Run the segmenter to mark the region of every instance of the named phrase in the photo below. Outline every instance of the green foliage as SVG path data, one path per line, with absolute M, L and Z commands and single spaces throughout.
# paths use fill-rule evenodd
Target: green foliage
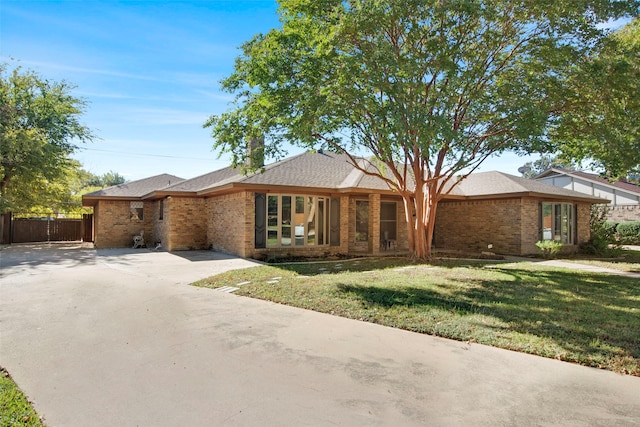
M 113 171 L 110 171 L 100 176 L 91 174 L 91 178 L 85 183 L 88 185 L 103 188 L 122 184 L 126 182 L 126 180 L 123 176 L 118 173 Z
M 616 256 L 621 252 L 615 240 L 617 223 L 606 220 L 609 209 L 607 205 L 592 205 L 590 212 L 590 239 L 581 245 L 580 250 L 586 254 L 608 257 Z
M 7 64 L 0 64 L 0 212 L 23 207 L 28 204 L 28 199 L 41 192 L 56 193 L 58 189 L 49 187 L 57 185 L 76 165 L 70 156 L 77 148 L 76 144 L 88 141 L 93 137 L 89 129 L 79 122 L 85 103 L 70 94 L 74 87 L 65 82 L 55 82 L 44 79 L 32 71 L 22 71 L 19 67 L 9 71 Z
M 606 236 L 610 241 L 612 244 L 615 239 L 615 235 L 617 227 L 619 223 L 614 221 L 604 221 L 603 226 L 605 234 L 606 232 Z
M 547 154 L 542 154 L 540 159 L 530 162 L 528 162 L 518 169 L 523 178 L 532 179 L 550 168 L 560 168 L 568 170 L 575 170 L 574 165 L 560 161 L 557 157 Z
M 0 426 L 29 426 L 38 427 L 43 425 L 38 416 L 24 395 L 4 369 L 0 368 Z
M 416 222 L 409 225 L 409 244 L 419 259 L 429 256 L 437 204 L 456 175 L 467 176 L 489 156 L 509 150 L 522 153 L 547 151 L 546 128 L 568 107 L 564 77 L 580 58 L 587 56 L 602 33 L 597 24 L 630 12 L 637 13 L 635 0 L 576 2 L 571 0 L 518 4 L 488 1 L 466 2 L 444 2 L 437 0 L 350 1 L 280 0 L 280 19 L 283 27 L 258 35 L 243 45 L 233 73 L 221 82 L 224 89 L 237 96 L 232 110 L 210 118 L 204 126 L 211 127 L 215 150 L 232 153 L 233 165 L 250 170 L 257 168 L 244 166 L 251 140 L 264 137 L 264 158 L 283 158 L 288 143 L 306 147 L 317 146 L 351 155 L 353 166 L 380 178 L 405 199 L 406 208 L 415 211 Z M 356 158 L 356 153 L 372 154 L 375 160 L 369 163 Z
M 591 162 L 591 166 L 603 168 L 611 179 L 623 178 L 630 173 L 640 173 L 640 21 L 636 13 L 636 19 L 598 44 L 594 55 L 587 56 L 572 70 L 567 79 L 569 90 L 566 95 L 566 103 L 572 107 L 563 112 L 559 125 L 551 135 L 562 158 L 578 162 L 585 161 Z
M 540 249 L 544 258 L 555 258 L 564 246 L 562 242 L 551 240 L 540 241 L 536 242 L 536 246 Z
M 616 229 L 617 234 L 619 238 L 620 243 L 625 244 L 630 244 L 635 245 L 640 244 L 640 221 L 628 221 L 619 223 Z

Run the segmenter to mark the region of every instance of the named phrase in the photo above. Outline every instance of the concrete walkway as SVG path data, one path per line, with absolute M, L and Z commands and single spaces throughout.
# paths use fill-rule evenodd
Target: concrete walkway
M 634 278 L 640 278 L 640 273 L 629 272 L 596 266 L 595 265 L 583 264 L 558 259 L 556 260 L 550 260 L 542 261 L 537 264 L 549 266 L 565 268 L 596 273 L 601 273 L 613 275 L 616 275 Z
M 146 251 L 98 251 L 61 247 L 53 249 L 16 246 L 0 251 L 0 361 L 33 402 L 49 426 L 156 426 L 341 425 L 348 426 L 555 425 L 637 425 L 640 418 L 640 379 L 535 356 L 427 336 L 242 297 L 213 290 L 186 286 L 193 280 L 230 269 L 250 266 L 251 262 L 210 252 L 175 254 Z

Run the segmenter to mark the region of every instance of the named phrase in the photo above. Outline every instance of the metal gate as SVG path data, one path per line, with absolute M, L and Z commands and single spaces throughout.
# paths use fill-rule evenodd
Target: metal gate
M 5 228 L 8 222 L 10 228 L 7 234 L 5 229 L 2 243 L 19 243 L 38 242 L 61 241 L 93 241 L 93 215 L 89 214 L 85 214 L 82 219 L 54 218 L 16 218 L 9 213 L 10 220 L 5 222 Z

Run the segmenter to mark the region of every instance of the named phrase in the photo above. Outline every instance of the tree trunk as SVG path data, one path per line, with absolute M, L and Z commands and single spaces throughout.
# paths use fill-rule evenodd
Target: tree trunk
M 433 239 L 438 201 L 435 185 L 425 184 L 422 186 L 417 186 L 415 194 L 403 194 L 403 200 L 405 211 L 405 215 L 408 231 L 408 242 L 409 248 L 415 258 L 423 260 L 431 259 Z

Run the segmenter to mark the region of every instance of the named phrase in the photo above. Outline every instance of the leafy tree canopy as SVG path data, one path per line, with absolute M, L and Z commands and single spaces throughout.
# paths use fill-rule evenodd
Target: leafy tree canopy
M 16 177 L 12 184 L 12 195 L 14 202 L 11 210 L 19 215 L 31 214 L 36 215 L 51 215 L 55 216 L 59 214 L 74 215 L 92 212 L 82 207 L 82 195 L 110 186 L 125 183 L 125 179 L 119 173 L 111 171 L 102 175 L 96 175 L 81 168 L 80 162 L 72 160 L 60 170 L 59 176 L 53 181 L 40 177 L 35 179 L 31 178 L 26 182 L 22 182 L 20 177 Z
M 126 180 L 123 176 L 118 173 L 113 171 L 110 171 L 100 176 L 91 174 L 91 179 L 86 182 L 89 184 L 98 187 L 102 188 L 122 184 L 126 182 Z
M 93 138 L 91 131 L 80 123 L 80 117 L 85 106 L 85 102 L 69 94 L 74 87 L 63 81 L 57 82 L 46 80 L 32 71 L 23 71 L 20 67 L 9 70 L 8 64 L 0 64 L 0 212 L 24 205 L 26 199 L 36 191 L 42 191 L 41 185 L 54 185 L 59 180 L 63 180 L 70 169 L 74 168 L 74 161 L 69 157 L 76 149 L 78 143 L 89 141 Z
M 574 170 L 576 169 L 574 165 L 570 163 L 565 163 L 558 158 L 558 157 L 547 154 L 543 154 L 539 159 L 526 163 L 518 169 L 524 178 L 531 179 L 551 168 L 555 167 L 570 170 Z
M 571 107 L 564 110 L 558 125 L 551 134 L 555 147 L 565 161 L 586 162 L 593 168 L 604 170 L 603 174 L 613 180 L 632 174 L 640 174 L 640 19 L 636 18 L 623 28 L 604 39 L 598 44 L 593 55 L 573 69 L 568 79 L 572 92 L 567 98 L 567 102 Z
M 409 244 L 418 258 L 429 257 L 437 203 L 458 182 L 456 176 L 464 177 L 490 156 L 509 149 L 518 152 L 545 152 L 551 148 L 546 134 L 550 124 L 570 105 L 565 100 L 572 88 L 566 85 L 567 72 L 589 54 L 603 33 L 598 24 L 628 14 L 638 14 L 638 1 L 564 0 L 524 2 L 413 0 L 280 0 L 281 27 L 255 37 L 243 46 L 232 74 L 222 82 L 223 88 L 237 95 L 234 108 L 204 124 L 212 128 L 215 149 L 232 153 L 234 165 L 243 165 L 249 142 L 264 137 L 264 155 L 278 159 L 286 155 L 286 142 L 302 146 L 328 148 L 351 155 L 353 165 L 365 173 L 377 175 L 402 196 L 409 225 Z M 374 156 L 370 166 L 357 161 L 354 154 L 364 152 Z

